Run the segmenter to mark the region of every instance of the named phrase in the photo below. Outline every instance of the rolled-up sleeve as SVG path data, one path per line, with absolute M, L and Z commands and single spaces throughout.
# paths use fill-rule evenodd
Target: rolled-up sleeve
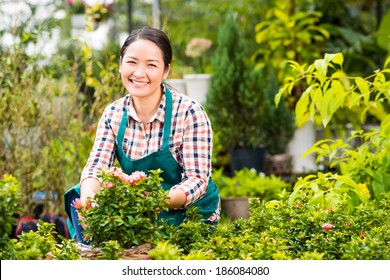
M 172 187 L 181 189 L 185 192 L 187 199 L 184 207 L 195 202 L 202 198 L 206 192 L 211 171 L 212 139 L 212 128 L 208 116 L 200 105 L 194 103 L 187 111 L 184 123 L 184 129 L 181 154 L 183 165 L 183 179 L 181 183 Z
M 80 182 L 87 178 L 95 178 L 99 180 L 98 175 L 101 171 L 108 168 L 112 166 L 114 161 L 115 155 L 115 148 L 116 135 L 112 127 L 111 122 L 116 119 L 112 117 L 115 112 L 112 107 L 107 107 L 104 112 L 98 124 L 95 138 L 92 150 L 90 153 L 87 163 L 84 168 L 82 172 Z

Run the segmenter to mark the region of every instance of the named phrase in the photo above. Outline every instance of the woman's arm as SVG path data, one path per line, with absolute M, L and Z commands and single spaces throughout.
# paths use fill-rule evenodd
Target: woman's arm
M 98 175 L 101 171 L 110 167 L 113 165 L 115 153 L 115 141 L 116 137 L 111 125 L 110 125 L 113 121 L 113 114 L 115 111 L 111 109 L 112 107 L 108 106 L 105 110 L 98 124 L 98 125 L 94 142 L 93 147 L 86 164 L 81 175 L 80 186 L 80 199 L 83 204 L 87 203 L 88 197 L 92 198 L 99 190 L 101 181 L 98 177 Z
M 168 203 L 168 207 L 172 209 L 182 208 L 186 202 L 187 198 L 186 193 L 181 189 L 171 189 L 169 193 L 169 198 L 167 202 Z
M 184 123 L 184 132 L 182 138 L 182 144 L 180 154 L 180 158 L 182 159 L 183 171 L 183 181 L 172 188 L 174 190 L 179 189 L 183 191 L 186 197 L 186 200 L 183 206 L 186 206 L 195 202 L 204 196 L 207 190 L 208 183 L 211 172 L 212 135 L 211 125 L 208 117 L 202 107 L 198 104 L 192 103 L 187 112 Z

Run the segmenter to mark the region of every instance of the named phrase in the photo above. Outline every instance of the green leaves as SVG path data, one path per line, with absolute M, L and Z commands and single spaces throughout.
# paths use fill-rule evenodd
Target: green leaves
M 81 215 L 85 218 L 85 223 L 88 227 L 84 233 L 85 237 L 90 240 L 93 246 L 104 246 L 104 242 L 112 240 L 116 240 L 121 248 L 129 248 L 133 245 L 138 245 L 152 241 L 156 239 L 161 235 L 163 227 L 159 219 L 158 213 L 168 210 L 166 203 L 168 192 L 163 190 L 162 185 L 161 170 L 151 170 L 149 175 L 145 178 L 133 181 L 135 172 L 129 176 L 119 172 L 118 173 L 102 172 L 102 186 L 99 193 L 95 195 L 94 200 L 98 206 L 91 208 L 83 208 L 79 210 Z
M 294 75 L 287 76 L 275 99 L 277 105 L 282 95 L 287 97 L 292 94 L 294 88 L 306 81 L 305 89 L 302 93 L 295 106 L 296 120 L 296 125 L 301 126 L 309 120 L 313 120 L 318 116 L 321 120 L 323 126 L 327 127 L 337 112 L 341 110 L 351 110 L 358 109 L 361 113 L 360 118 L 363 123 L 365 115 L 369 112 L 381 118 L 384 118 L 384 109 L 380 104 L 389 102 L 390 98 L 389 96 L 390 82 L 386 81 L 385 73 L 387 73 L 388 69 L 377 71 L 369 77 L 364 78 L 360 77 L 348 76 L 343 72 L 342 67 L 344 60 L 342 53 L 326 53 L 323 59 L 315 59 L 314 63 L 308 66 L 300 64 L 294 61 L 288 62 L 294 71 Z
M 254 171 L 245 168 L 235 172 L 234 177 L 229 177 L 222 174 L 222 169 L 214 173 L 213 179 L 219 188 L 221 197 L 260 197 L 263 201 L 268 201 L 272 199 L 276 199 L 281 191 L 288 188 L 289 184 L 282 180 L 281 178 L 274 175 L 265 176 L 259 174 Z

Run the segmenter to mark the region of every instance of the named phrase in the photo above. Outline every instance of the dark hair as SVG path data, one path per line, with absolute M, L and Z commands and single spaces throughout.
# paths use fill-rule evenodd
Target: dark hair
M 161 50 L 163 55 L 164 65 L 165 70 L 167 69 L 169 64 L 171 64 L 172 58 L 172 49 L 169 38 L 167 36 L 164 32 L 158 29 L 150 27 L 144 27 L 133 31 L 126 39 L 121 49 L 120 54 L 122 60 L 128 46 L 134 42 L 141 39 L 148 40 L 156 44 Z

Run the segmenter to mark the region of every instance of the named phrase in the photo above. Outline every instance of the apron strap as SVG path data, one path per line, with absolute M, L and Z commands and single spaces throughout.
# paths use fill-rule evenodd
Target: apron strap
M 165 98 L 166 96 L 165 105 L 164 127 L 163 130 L 163 142 L 162 149 L 169 149 L 169 144 L 171 128 L 172 116 L 172 94 L 169 89 L 165 86 Z M 118 144 L 118 148 L 122 149 L 121 148 L 123 141 L 127 124 L 128 120 L 128 115 L 126 107 L 124 110 L 124 114 L 122 118 L 117 138 Z
M 170 91 L 166 86 L 165 88 L 165 94 L 166 98 L 165 105 L 166 106 L 165 110 L 163 139 L 163 144 L 162 149 L 169 149 L 169 144 L 171 128 L 172 114 L 172 95 Z

